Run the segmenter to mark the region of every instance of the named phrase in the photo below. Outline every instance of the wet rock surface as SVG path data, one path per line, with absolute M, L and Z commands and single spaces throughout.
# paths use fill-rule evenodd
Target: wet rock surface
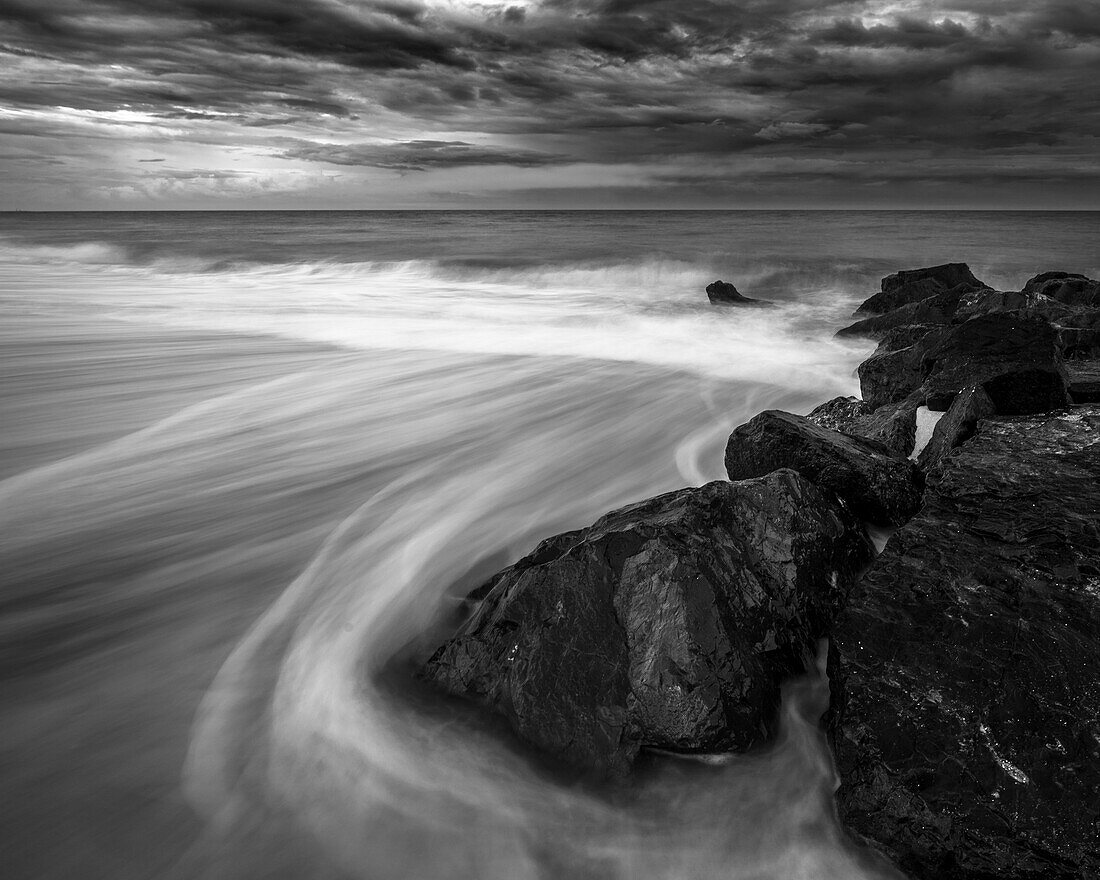
M 826 631 L 856 572 L 870 559 L 871 549 L 859 521 L 839 503 L 791 470 L 737 483 L 718 482 L 670 493 L 610 513 L 586 529 L 553 538 L 495 577 L 473 617 L 431 657 L 422 674 L 452 694 L 471 699 L 504 716 L 519 737 L 562 762 L 599 777 L 625 774 L 642 746 L 689 752 L 747 748 L 769 737 L 783 679 L 805 670 L 813 661 L 817 639 Z
M 974 317 L 957 326 L 949 334 L 938 336 L 930 346 L 924 340 L 915 347 L 921 348 L 920 370 L 925 376 L 923 387 L 928 407 L 943 412 L 959 391 L 973 384 L 981 384 L 999 412 L 1005 414 L 1025 414 L 1049 411 L 1067 405 L 1066 377 L 1054 330 L 1049 322 L 1040 317 L 1008 312 Z
M 984 419 L 976 434 L 933 472 L 921 512 L 896 533 L 858 585 L 832 633 L 840 662 L 835 682 L 836 753 L 842 784 L 837 799 L 844 822 L 918 880 L 1100 877 L 1100 571 L 1100 407 L 1052 415 Z
M 905 457 L 882 443 L 865 437 L 846 434 L 824 428 L 805 417 L 773 410 L 763 412 L 733 431 L 726 446 L 725 465 L 731 481 L 761 476 L 779 468 L 791 468 L 844 500 L 858 517 L 877 524 L 899 525 L 913 515 L 920 505 L 923 479 L 919 469 Z
M 881 279 L 881 292 L 866 300 L 857 310 L 861 313 L 882 314 L 898 308 L 919 302 L 930 297 L 956 288 L 969 289 L 979 289 L 987 286 L 976 278 L 965 263 L 950 263 L 937 266 L 911 270 L 903 270 Z

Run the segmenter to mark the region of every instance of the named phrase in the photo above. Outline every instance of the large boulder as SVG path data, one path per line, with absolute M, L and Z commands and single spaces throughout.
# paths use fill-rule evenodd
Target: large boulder
M 1026 414 L 1050 411 L 1067 405 L 1066 378 L 1054 328 L 1043 318 L 1008 312 L 977 316 L 957 326 L 948 334 L 940 336 L 922 352 L 920 369 L 925 376 L 923 388 L 929 409 L 944 411 L 958 392 L 975 384 L 981 385 L 1000 414 Z
M 975 289 L 987 286 L 976 278 L 965 263 L 950 263 L 937 266 L 911 270 L 903 270 L 881 279 L 881 292 L 867 299 L 856 311 L 862 313 L 883 314 L 899 307 L 918 302 L 931 296 L 956 288 Z
M 976 434 L 933 471 L 921 512 L 895 534 L 860 582 L 832 632 L 840 665 L 833 671 L 835 751 L 842 784 L 837 796 L 840 815 L 854 834 L 882 850 L 914 880 L 1086 880 L 1100 876 L 1100 568 L 1100 407 L 1065 414 L 984 419 Z
M 737 483 L 718 482 L 666 494 L 611 512 L 588 528 L 553 538 L 494 578 L 473 617 L 428 660 L 422 675 L 450 693 L 474 700 L 505 717 L 521 738 L 562 762 L 597 776 L 622 775 L 643 746 L 687 752 L 748 748 L 771 735 L 782 679 L 807 669 L 856 572 L 870 559 L 871 550 L 858 521 L 836 500 L 793 471 L 785 470 Z
M 712 304 L 744 306 L 769 306 L 774 305 L 769 301 L 754 299 L 743 296 L 732 283 L 717 280 L 706 286 L 706 291 L 709 300 Z
M 771 409 L 761 413 L 732 432 L 725 450 L 725 466 L 731 481 L 757 477 L 782 468 L 791 468 L 845 500 L 857 516 L 876 524 L 899 525 L 913 515 L 920 505 L 923 482 L 919 469 L 903 455 L 874 440 L 822 428 L 807 418 Z

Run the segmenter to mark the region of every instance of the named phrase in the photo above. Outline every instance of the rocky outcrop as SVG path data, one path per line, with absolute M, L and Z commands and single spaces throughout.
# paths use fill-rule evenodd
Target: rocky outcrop
M 670 493 L 610 513 L 586 529 L 553 538 L 495 577 L 472 618 L 430 658 L 422 675 L 448 692 L 473 700 L 504 716 L 522 739 L 564 763 L 598 776 L 623 774 L 643 746 L 686 752 L 746 748 L 767 738 L 773 724 L 781 680 L 809 668 L 818 638 L 826 631 L 856 571 L 869 560 L 871 551 L 858 520 L 833 498 L 793 471 L 781 470 L 758 479 L 734 483 L 718 482 Z
M 929 297 L 955 289 L 968 290 L 984 288 L 985 284 L 976 278 L 965 263 L 951 263 L 927 268 L 900 271 L 881 280 L 881 292 L 868 299 L 856 310 L 861 313 L 883 314 L 899 307 L 919 302 Z
M 1100 408 L 1053 415 L 984 419 L 974 437 L 941 462 L 931 480 L 921 512 L 895 534 L 855 590 L 832 635 L 840 661 L 834 677 L 835 750 L 842 783 L 838 796 L 840 814 L 851 830 L 883 851 L 915 880 L 1037 880 L 1100 877 L 1100 640 Z
M 772 306 L 770 301 L 754 299 L 742 296 L 732 283 L 717 280 L 706 287 L 708 298 L 712 304 L 746 306 Z
M 900 525 L 915 513 L 920 504 L 923 479 L 917 467 L 902 455 L 877 441 L 822 428 L 807 418 L 773 410 L 761 413 L 731 433 L 725 452 L 725 466 L 731 481 L 761 476 L 781 468 L 791 468 L 844 500 L 858 517 L 876 524 Z

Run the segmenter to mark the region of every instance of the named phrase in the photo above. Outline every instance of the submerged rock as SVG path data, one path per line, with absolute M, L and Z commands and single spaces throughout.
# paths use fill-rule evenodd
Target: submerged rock
M 769 306 L 773 304 L 769 301 L 761 300 L 744 297 L 733 284 L 719 280 L 707 285 L 706 292 L 711 303 L 725 305 L 758 306 Z
M 832 633 L 840 664 L 834 679 L 835 750 L 842 783 L 838 795 L 839 812 L 849 828 L 892 858 L 914 880 L 1038 880 L 1100 877 L 1100 521 L 1100 407 L 1065 414 L 983 420 L 976 436 L 954 452 L 932 475 L 922 511 L 894 535 L 858 585 Z
M 422 675 L 452 694 L 472 699 L 506 718 L 517 735 L 560 761 L 599 776 L 624 774 L 642 746 L 689 752 L 747 748 L 768 738 L 778 704 L 780 680 L 810 668 L 817 639 L 826 631 L 854 575 L 870 558 L 871 549 L 859 522 L 834 499 L 791 470 L 737 483 L 716 482 L 667 494 L 611 512 L 586 529 L 553 538 L 495 577 L 475 614 L 427 663 Z
M 920 504 L 923 482 L 919 469 L 903 455 L 872 439 L 841 433 L 823 428 L 807 418 L 770 409 L 732 431 L 725 450 L 725 469 L 732 480 L 757 477 L 781 468 L 791 468 L 846 501 L 857 516 L 877 524 L 899 525 L 915 513 Z

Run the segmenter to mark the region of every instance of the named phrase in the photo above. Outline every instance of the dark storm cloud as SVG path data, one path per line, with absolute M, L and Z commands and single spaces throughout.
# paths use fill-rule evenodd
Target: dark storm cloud
M 32 37 L 47 37 L 69 51 L 130 53 L 127 46 L 109 40 L 121 24 L 139 37 L 145 34 L 181 34 L 200 43 L 214 42 L 239 51 L 286 51 L 294 54 L 333 59 L 350 66 L 368 69 L 407 68 L 429 63 L 463 67 L 471 65 L 443 34 L 434 32 L 422 24 L 423 6 L 411 3 L 378 2 L 352 7 L 323 0 L 39 0 L 1 0 L 0 18 L 22 29 Z
M 402 143 L 378 144 L 335 145 L 304 144 L 287 151 L 283 157 L 348 166 L 366 166 L 403 171 L 424 171 L 432 169 L 493 165 L 504 165 L 518 167 L 537 167 L 564 163 L 568 158 L 530 150 L 483 147 L 459 141 L 416 140 Z
M 114 138 L 125 121 L 109 114 L 135 114 L 193 145 L 251 143 L 285 159 L 410 172 L 506 165 L 538 169 L 574 164 L 667 166 L 667 179 L 640 175 L 658 186 L 722 175 L 724 160 L 754 159 L 752 174 L 802 185 L 807 173 L 856 182 L 920 177 L 936 184 L 960 157 L 980 157 L 990 170 L 973 180 L 1017 180 L 1008 160 L 1025 153 L 1043 156 L 1042 173 L 1075 175 L 1090 164 L 1100 132 L 1100 4 L 1022 0 L 913 0 L 904 5 L 848 0 L 549 0 L 540 3 L 452 4 L 386 0 L 0 0 L 1 52 L 13 73 L 0 76 L 0 105 L 19 112 L 0 117 L 0 132 L 59 140 L 75 128 L 82 137 Z M 787 160 L 844 159 L 815 173 L 795 170 Z M 78 118 L 56 112 L 64 107 L 92 115 Z

